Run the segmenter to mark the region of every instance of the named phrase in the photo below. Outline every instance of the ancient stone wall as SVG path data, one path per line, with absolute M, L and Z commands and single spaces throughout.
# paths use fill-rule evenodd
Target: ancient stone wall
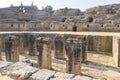
M 112 37 L 106 36 L 98 37 L 100 36 L 90 36 L 86 39 L 88 39 L 88 51 L 102 52 L 107 52 L 112 53 Z
M 52 22 L 50 25 L 50 30 L 54 31 L 54 30 L 58 31 L 62 31 L 66 30 L 66 26 L 65 28 L 64 23 L 60 22 L 62 23 L 58 22 Z
M 119 32 L 120 30 L 120 17 L 119 19 L 120 12 L 119 8 L 120 4 L 113 4 L 111 5 L 107 5 L 90 8 L 85 11 L 80 11 L 79 9 L 67 8 L 60 9 L 49 12 L 43 11 L 45 10 L 40 10 L 35 6 L 22 6 L 24 5 L 18 6 L 13 6 L 6 8 L 4 8 L 0 9 L 0 31 L 6 30 L 4 31 L 15 30 L 23 30 L 21 31 L 25 30 L 40 31 L 72 31 L 74 26 L 76 26 L 77 30 L 75 31 L 96 31 L 113 32 Z M 22 11 L 18 9 L 20 9 L 21 7 Z M 25 12 L 23 11 L 24 9 L 25 11 Z
M 62 9 L 56 10 L 53 14 L 53 16 L 79 16 L 80 12 L 80 10 L 78 9 L 74 9 L 64 8 Z

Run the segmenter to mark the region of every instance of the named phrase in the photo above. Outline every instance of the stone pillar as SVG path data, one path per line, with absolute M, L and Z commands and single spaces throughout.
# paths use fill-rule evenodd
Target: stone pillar
M 15 62 L 19 61 L 19 55 L 18 51 L 19 53 L 18 44 L 18 38 L 15 36 L 7 36 L 5 39 L 5 48 L 6 60 L 9 61 Z
M 24 53 L 27 54 L 28 54 L 29 48 L 29 34 L 27 33 L 25 33 L 22 35 L 23 39 L 23 43 Z
M 86 49 L 86 45 L 87 41 L 85 36 L 83 36 L 82 39 L 82 62 L 86 62 L 87 60 L 87 56 Z
M 116 65 L 116 66 L 120 67 L 120 37 L 114 36 L 113 37 L 113 58 Z
M 2 60 L 2 39 L 0 37 L 0 60 Z
M 93 36 L 88 36 L 87 39 L 87 51 L 93 51 Z
M 52 63 L 51 50 L 51 42 L 50 38 L 43 37 L 39 37 L 39 39 L 38 37 L 36 41 L 37 45 L 37 51 L 39 52 L 38 56 L 38 60 L 39 68 L 43 68 L 50 69 L 52 67 Z
M 66 55 L 65 50 L 65 40 L 63 36 L 57 36 L 55 39 L 55 58 L 58 59 L 65 59 L 65 53 Z
M 101 37 L 97 36 L 94 36 L 94 46 L 93 44 L 94 48 L 94 51 L 98 53 L 100 52 L 101 42 Z
M 24 53 L 24 50 L 23 39 L 22 37 L 19 37 L 19 53 Z
M 82 55 L 82 51 L 83 53 L 82 48 L 82 40 L 74 38 L 68 38 L 66 41 L 66 47 L 65 45 L 66 53 L 68 58 L 67 62 L 66 67 L 68 73 L 76 74 L 80 74 L 81 73 L 81 69 Z
M 36 45 L 35 40 L 35 36 L 31 35 L 30 34 L 29 41 L 29 55 L 35 55 L 36 51 Z

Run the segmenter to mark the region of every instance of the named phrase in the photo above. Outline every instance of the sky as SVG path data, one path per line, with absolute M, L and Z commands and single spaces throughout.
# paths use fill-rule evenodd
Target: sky
M 22 3 L 20 2 L 22 1 L 23 5 L 31 5 L 31 2 L 33 1 L 34 5 L 35 5 L 40 9 L 45 6 L 50 5 L 52 6 L 54 10 L 67 7 L 70 8 L 78 8 L 82 11 L 87 10 L 85 9 L 89 8 L 101 5 L 114 4 L 118 4 L 119 3 L 120 5 L 120 0 L 5 0 L 1 0 L 0 3 L 0 8 L 7 7 L 9 7 L 12 3 L 14 6 L 18 6 Z

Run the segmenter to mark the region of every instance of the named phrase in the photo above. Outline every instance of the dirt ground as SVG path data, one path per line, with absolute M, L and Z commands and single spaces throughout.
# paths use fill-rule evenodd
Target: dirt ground
M 9 77 L 10 76 L 3 75 L 0 74 L 0 80 L 15 80 Z
M 97 53 L 99 54 L 95 53 L 92 53 L 88 52 L 87 55 L 87 62 L 82 64 L 81 74 L 82 73 L 84 75 L 90 76 L 96 78 L 100 79 L 101 80 L 120 80 L 120 68 L 115 66 L 114 60 L 113 59 L 111 55 L 104 55 L 107 53 L 103 54 L 105 53 Z M 59 64 L 59 60 L 58 63 L 54 63 L 54 61 L 52 64 L 54 68 L 55 69 L 59 71 L 65 72 L 66 70 L 65 62 L 63 61 L 64 63 L 63 64 Z

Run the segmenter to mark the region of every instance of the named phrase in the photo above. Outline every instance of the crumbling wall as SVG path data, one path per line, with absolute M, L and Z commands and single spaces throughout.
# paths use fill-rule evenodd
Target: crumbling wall
M 60 22 L 62 23 L 58 22 L 52 22 L 50 25 L 50 30 L 62 31 L 66 30 L 66 29 L 64 25 L 64 23 Z

